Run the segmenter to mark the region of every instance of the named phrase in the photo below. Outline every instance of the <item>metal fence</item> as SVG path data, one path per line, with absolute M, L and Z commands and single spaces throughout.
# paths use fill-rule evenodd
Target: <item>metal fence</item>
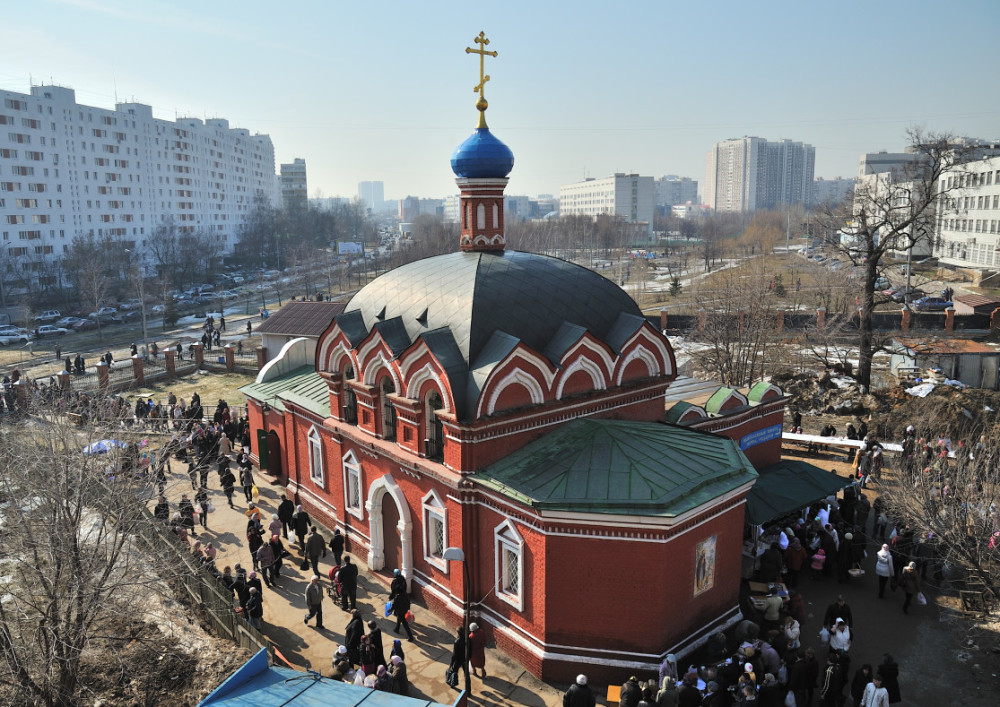
M 153 518 L 147 509 L 143 509 L 144 522 L 139 525 L 139 536 L 145 543 L 152 557 L 168 559 L 167 566 L 177 567 L 180 571 L 172 578 L 182 587 L 193 602 L 202 607 L 209 626 L 215 635 L 232 640 L 241 647 L 253 652 L 269 646 L 265 637 L 235 612 L 235 606 L 232 595 L 221 583 L 219 579 L 198 564 L 184 543 L 161 523 Z

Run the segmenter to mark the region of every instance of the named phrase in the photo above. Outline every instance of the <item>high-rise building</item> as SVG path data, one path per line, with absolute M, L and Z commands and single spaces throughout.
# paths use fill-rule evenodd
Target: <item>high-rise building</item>
M 655 202 L 657 207 L 670 207 L 675 205 L 691 203 L 698 204 L 698 182 L 689 178 L 675 175 L 667 175 L 655 181 Z
M 856 179 L 845 179 L 838 177 L 832 179 L 817 178 L 813 184 L 812 200 L 811 205 L 830 204 L 835 204 L 840 202 L 852 195 L 856 183 Z
M 705 199 L 707 205 L 718 211 L 750 211 L 800 203 L 811 204 L 815 164 L 815 148 L 810 145 L 789 140 L 773 142 L 757 137 L 746 137 L 715 143 L 707 156 Z
M 0 205 L 3 257 L 23 260 L 18 269 L 30 272 L 68 252 L 73 237 L 78 234 L 114 238 L 126 248 L 141 249 L 157 227 L 170 220 L 182 233 L 205 232 L 215 237 L 224 252 L 233 248 L 239 228 L 259 196 L 272 203 L 277 200 L 273 143 L 268 136 L 230 128 L 227 120 L 186 118 L 171 121 L 152 118 L 152 107 L 137 103 L 120 103 L 112 110 L 78 104 L 73 89 L 50 85 L 33 86 L 29 95 L 0 89 Z
M 599 179 L 589 178 L 582 181 L 560 187 L 559 208 L 561 216 L 572 215 L 584 215 L 594 217 L 607 214 L 624 217 L 626 222 L 646 224 L 648 236 L 652 237 L 654 210 L 654 177 L 645 177 L 635 174 L 617 173 L 613 176 Z
M 363 181 L 358 183 L 358 197 L 361 203 L 365 205 L 372 213 L 377 213 L 384 210 L 384 184 L 380 181 Z
M 306 166 L 305 160 L 301 158 L 295 158 L 293 162 L 280 165 L 280 179 L 282 202 L 286 208 L 306 208 L 308 201 Z

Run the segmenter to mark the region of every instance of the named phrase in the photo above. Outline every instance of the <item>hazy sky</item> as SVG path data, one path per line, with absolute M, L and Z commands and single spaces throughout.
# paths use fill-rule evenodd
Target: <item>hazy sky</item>
M 449 165 L 450 152 L 474 129 L 478 59 L 463 52 L 483 29 L 500 57 L 487 60 L 488 125 L 516 154 L 507 194 L 557 193 L 561 184 L 625 171 L 649 175 L 679 174 L 704 181 L 705 153 L 714 141 L 746 135 L 808 142 L 816 147 L 816 176 L 853 176 L 861 152 L 902 149 L 910 127 L 992 139 L 1000 137 L 1000 43 L 989 37 L 1000 21 L 999 0 L 877 0 L 729 2 L 707 0 L 623 2 L 497 0 L 493 2 L 287 1 L 26 0 L 3 3 L 0 87 L 27 93 L 31 80 L 74 87 L 79 102 L 112 109 L 116 97 L 151 104 L 157 117 L 225 117 L 235 126 L 271 135 L 278 163 L 306 158 L 310 196 L 354 196 L 360 180 L 383 180 L 387 199 L 409 195 L 440 197 L 457 192 Z

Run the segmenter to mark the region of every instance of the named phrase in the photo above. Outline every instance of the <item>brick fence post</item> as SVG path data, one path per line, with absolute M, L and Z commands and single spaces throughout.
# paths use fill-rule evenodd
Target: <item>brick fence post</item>
M 945 330 L 950 333 L 954 331 L 955 317 L 955 311 L 953 307 L 946 308 Z
M 175 362 L 176 352 L 173 348 L 169 348 L 164 351 L 165 367 L 168 375 L 173 378 L 176 374 L 176 364 Z
M 700 309 L 698 313 L 697 330 L 699 334 L 704 333 L 706 322 L 707 313 L 704 309 Z
M 193 344 L 194 350 L 194 356 L 195 362 L 198 367 L 202 366 L 204 362 L 204 344 L 198 343 Z
M 912 314 L 909 308 L 904 305 L 901 312 L 901 329 L 904 334 L 909 334 Z
M 98 381 L 98 386 L 101 391 L 105 393 L 107 392 L 109 385 L 109 370 L 107 364 L 101 360 L 96 366 Z
M 230 343 L 224 347 L 225 364 L 227 372 L 232 372 L 235 368 L 235 352 L 232 344 Z
M 262 346 L 256 348 L 258 370 L 262 369 L 266 364 L 268 360 L 267 348 Z
M 137 355 L 131 358 L 133 373 L 133 382 L 138 385 L 144 385 L 145 381 L 144 376 L 144 368 L 142 359 Z
M 996 330 L 1000 329 L 1000 308 L 998 308 L 993 310 L 990 316 L 990 330 Z
M 824 330 L 827 311 L 825 307 L 820 307 L 822 308 L 817 309 L 816 316 L 816 328 L 819 330 Z
M 783 333 L 784 327 L 785 309 L 776 309 L 776 330 L 778 334 Z
M 668 312 L 667 308 L 661 308 L 660 313 L 660 325 L 661 331 L 667 330 L 668 316 Z
M 71 375 L 67 372 L 63 371 L 58 374 L 57 379 L 59 384 L 59 388 L 64 391 L 67 391 L 71 390 Z
M 24 411 L 28 411 L 31 395 L 31 384 L 26 380 L 22 379 L 13 384 L 15 395 L 16 406 L 18 410 Z

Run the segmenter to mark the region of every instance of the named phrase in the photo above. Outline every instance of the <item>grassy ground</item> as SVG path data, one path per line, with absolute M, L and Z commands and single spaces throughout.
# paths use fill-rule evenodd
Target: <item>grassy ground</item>
M 127 399 L 133 401 L 139 396 L 146 398 L 152 397 L 156 400 L 166 402 L 167 396 L 172 392 L 179 398 L 189 400 L 193 392 L 198 392 L 203 405 L 214 405 L 218 399 L 223 398 L 233 406 L 243 406 L 243 397 L 237 389 L 254 381 L 254 376 L 249 374 L 233 373 L 220 373 L 208 371 L 202 371 L 194 374 L 155 383 L 151 385 L 133 389 L 122 395 Z

